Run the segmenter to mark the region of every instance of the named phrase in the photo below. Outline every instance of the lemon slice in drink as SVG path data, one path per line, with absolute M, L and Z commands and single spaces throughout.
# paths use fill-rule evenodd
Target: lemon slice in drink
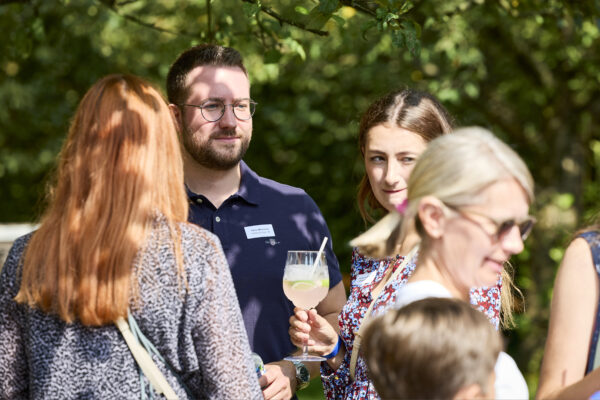
M 291 288 L 294 290 L 300 290 L 302 291 L 314 289 L 316 287 L 316 283 L 312 281 L 297 281 L 293 283 L 292 282 Z

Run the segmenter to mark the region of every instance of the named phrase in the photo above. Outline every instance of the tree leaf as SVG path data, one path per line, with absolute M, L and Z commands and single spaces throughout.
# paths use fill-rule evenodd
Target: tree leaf
M 332 19 L 337 23 L 339 27 L 343 28 L 345 26 L 346 22 L 347 21 L 343 18 L 337 15 L 332 15 L 331 18 Z
M 421 51 L 420 42 L 417 36 L 417 31 L 415 25 L 412 20 L 406 20 L 406 19 L 400 22 L 400 27 L 403 32 L 404 43 L 406 47 L 411 53 L 415 57 L 419 56 Z
M 306 60 L 306 55 L 305 51 L 303 47 L 299 42 L 294 39 L 290 37 L 288 37 L 283 40 L 283 41 L 290 51 L 299 55 L 302 60 Z
M 405 38 L 404 31 L 402 30 L 395 30 L 391 32 L 391 36 L 393 45 L 399 48 L 401 48 L 405 47 Z
M 331 14 L 338 10 L 340 6 L 339 0 L 320 0 L 319 2 L 318 9 L 324 14 Z
M 309 15 L 309 12 L 305 7 L 301 6 L 297 6 L 293 9 L 298 13 L 304 15 Z
M 322 29 L 329 20 L 333 14 L 329 13 L 324 13 L 320 10 L 320 6 L 315 6 L 310 12 L 308 16 L 308 22 L 306 26 L 309 29 L 314 29 L 318 30 Z
M 254 3 L 243 3 L 242 7 L 243 11 L 246 16 L 246 17 L 251 18 L 255 16 L 259 11 L 260 10 L 260 6 L 258 4 Z

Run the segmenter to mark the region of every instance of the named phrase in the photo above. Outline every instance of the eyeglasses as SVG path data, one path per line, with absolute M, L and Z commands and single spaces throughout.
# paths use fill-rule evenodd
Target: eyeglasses
M 498 221 L 484 214 L 476 212 L 471 210 L 467 211 L 462 210 L 456 207 L 448 206 L 447 207 L 452 209 L 468 220 L 476 224 L 489 235 L 494 237 L 496 240 L 500 240 L 511 231 L 514 226 L 518 227 L 521 239 L 524 241 L 529 236 L 536 221 L 535 217 L 529 216 L 520 221 L 513 219 L 509 219 L 502 221 Z M 496 226 L 495 232 L 488 232 L 480 222 L 470 216 L 470 214 L 479 216 L 484 218 Z
M 203 101 L 200 105 L 190 104 L 178 104 L 181 106 L 195 107 L 200 109 L 203 117 L 210 122 L 215 122 L 221 119 L 225 113 L 225 109 L 227 106 L 231 106 L 235 117 L 240 120 L 247 120 L 251 119 L 255 111 L 257 103 L 250 99 L 241 99 L 229 104 L 225 104 L 221 99 L 208 99 Z

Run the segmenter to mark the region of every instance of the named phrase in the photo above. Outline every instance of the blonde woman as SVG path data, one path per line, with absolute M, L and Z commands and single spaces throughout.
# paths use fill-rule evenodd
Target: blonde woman
M 262 398 L 255 374 L 245 331 L 230 274 L 219 241 L 214 235 L 186 223 L 188 207 L 183 182 L 182 160 L 176 133 L 168 107 L 157 90 L 141 79 L 130 75 L 109 75 L 93 85 L 79 104 L 60 156 L 56 182 L 49 205 L 36 232 L 16 240 L 0 273 L 0 398 L 66 399 L 71 398 L 135 398 L 151 396 L 156 388 L 151 387 L 146 376 L 138 374 L 138 367 L 126 343 L 114 323 L 130 313 L 142 334 L 156 348 L 153 359 L 178 398 Z
M 468 302 L 470 288 L 492 285 L 503 270 L 511 255 L 520 253 L 523 249 L 523 242 L 530 232 L 535 220 L 527 214 L 534 197 L 532 177 L 525 164 L 515 152 L 489 132 L 481 128 L 466 128 L 432 141 L 415 166 L 409 181 L 408 204 L 401 218 L 402 222 L 401 239 L 406 229 L 414 224 L 421 239 L 420 255 L 415 271 L 406 284 L 398 292 L 396 302 L 397 308 L 427 297 L 452 297 Z M 495 366 L 495 391 L 497 399 L 525 399 L 529 398 L 528 389 L 523 377 L 512 358 L 501 351 Z

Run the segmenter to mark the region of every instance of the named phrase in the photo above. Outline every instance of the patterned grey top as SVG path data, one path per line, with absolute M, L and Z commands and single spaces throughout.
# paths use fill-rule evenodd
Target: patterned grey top
M 158 222 L 149 236 L 145 249 L 139 253 L 135 263 L 140 285 L 140 307 L 132 308 L 132 312 L 141 330 L 184 381 L 192 398 L 231 399 L 262 399 L 240 310 L 229 270 L 218 238 L 205 230 L 188 224 L 181 224 L 183 257 L 189 291 L 185 293 L 178 283 L 174 254 L 170 246 L 169 230 L 165 224 Z M 0 275 L 0 399 L 132 399 L 142 397 L 137 365 L 118 329 L 113 325 L 89 327 L 77 323 L 67 324 L 55 316 L 18 304 L 13 300 L 20 285 L 20 260 L 30 235 L 15 240 Z M 152 357 L 180 398 L 187 399 L 188 395 L 176 378 L 157 358 Z

